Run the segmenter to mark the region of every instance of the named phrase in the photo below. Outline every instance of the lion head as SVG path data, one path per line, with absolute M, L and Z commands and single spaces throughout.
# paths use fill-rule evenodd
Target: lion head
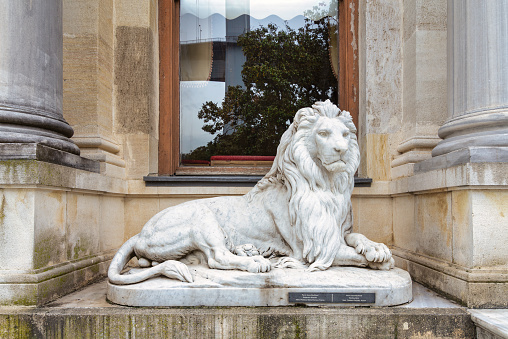
M 344 232 L 351 206 L 350 198 L 354 185 L 354 174 L 359 166 L 360 156 L 355 127 L 349 112 L 341 110 L 328 100 L 316 103 L 310 108 L 300 109 L 296 114 L 293 122 L 282 136 L 272 168 L 257 185 L 254 192 L 263 190 L 270 185 L 283 183 L 290 193 L 289 207 L 290 224 L 296 228 L 296 234 L 303 243 L 303 257 L 311 264 L 309 269 L 326 269 L 331 265 L 339 248 L 344 242 Z

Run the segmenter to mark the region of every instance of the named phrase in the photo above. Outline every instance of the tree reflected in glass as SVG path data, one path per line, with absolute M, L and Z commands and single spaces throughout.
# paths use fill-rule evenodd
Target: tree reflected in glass
M 306 18 L 304 26 L 294 30 L 286 24 L 284 28 L 272 24 L 249 31 L 239 36 L 237 43 L 241 48 L 245 57 L 245 62 L 241 71 L 243 86 L 228 86 L 223 102 L 206 101 L 198 113 L 199 118 L 204 121 L 203 130 L 217 136 L 205 146 L 198 147 L 189 153 L 181 155 L 184 160 L 209 160 L 212 155 L 274 155 L 282 134 L 288 127 L 296 111 L 301 108 L 311 106 L 314 102 L 329 99 L 336 104 L 338 95 L 337 79 L 330 61 L 330 39 L 336 39 L 336 16 L 331 17 L 318 14 L 319 20 L 315 21 Z M 311 12 L 305 15 L 312 18 Z

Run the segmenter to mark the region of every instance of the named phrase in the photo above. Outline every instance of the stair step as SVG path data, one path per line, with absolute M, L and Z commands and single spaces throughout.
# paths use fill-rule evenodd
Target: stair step
M 415 282 L 413 291 L 414 301 L 404 306 L 376 308 L 372 307 L 355 307 L 351 308 L 290 306 L 284 307 L 190 307 L 148 308 L 127 307 L 110 304 L 105 300 L 106 290 L 106 282 L 101 282 L 69 295 L 43 307 L 32 308 L 26 307 L 0 307 L 0 338 L 158 338 L 162 337 L 173 338 L 437 338 L 475 338 L 475 326 L 467 309 L 441 297 Z

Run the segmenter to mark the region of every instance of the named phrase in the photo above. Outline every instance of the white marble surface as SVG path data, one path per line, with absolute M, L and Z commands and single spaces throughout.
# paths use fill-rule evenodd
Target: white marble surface
M 154 278 L 137 284 L 127 285 L 115 285 L 108 283 L 107 299 L 118 304 L 130 306 L 278 306 L 291 305 L 288 299 L 288 292 L 315 293 L 375 293 L 375 303 L 363 303 L 325 304 L 329 306 L 388 306 L 404 304 L 412 300 L 411 278 L 406 271 L 399 269 L 394 269 L 387 271 L 371 270 L 363 268 L 347 267 L 333 267 L 325 271 L 307 272 L 301 269 L 276 269 L 264 274 L 259 274 L 237 271 L 224 271 L 206 268 L 202 266 L 190 265 L 190 269 L 194 276 L 194 282 L 188 283 L 162 277 Z M 308 303 L 314 305 L 319 303 Z
M 476 325 L 502 338 L 508 339 L 508 309 L 473 309 L 469 311 L 473 321 Z

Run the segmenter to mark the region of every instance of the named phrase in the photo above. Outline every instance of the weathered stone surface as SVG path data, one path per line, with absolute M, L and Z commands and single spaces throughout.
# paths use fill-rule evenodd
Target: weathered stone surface
M 117 179 L 104 177 L 100 174 L 35 160 L 1 160 L 0 165 L 0 258 L 0 305 L 40 305 L 72 291 L 104 276 L 112 256 L 111 251 L 119 247 L 124 239 L 124 201 L 121 193 L 126 193 L 126 185 Z
M 472 338 L 476 335 L 474 325 L 466 310 L 461 308 L 370 308 L 349 308 L 301 307 L 274 307 L 252 308 L 245 307 L 195 308 L 166 308 L 150 309 L 113 306 L 114 307 L 68 308 L 55 307 L 36 309 L 22 309 L 16 308 L 0 309 L 0 334 L 1 338 L 38 337 L 52 338 L 67 337 L 83 337 L 122 338 L 126 336 L 148 338 L 317 338 L 352 338 L 356 339 L 387 338 Z
M 136 133 L 151 134 L 155 127 L 152 121 L 153 99 L 155 88 L 152 83 L 153 61 L 153 38 L 149 28 L 139 27 L 121 27 L 116 28 L 115 78 L 115 84 L 117 88 L 117 107 L 116 122 L 118 132 L 127 134 L 132 133 Z

